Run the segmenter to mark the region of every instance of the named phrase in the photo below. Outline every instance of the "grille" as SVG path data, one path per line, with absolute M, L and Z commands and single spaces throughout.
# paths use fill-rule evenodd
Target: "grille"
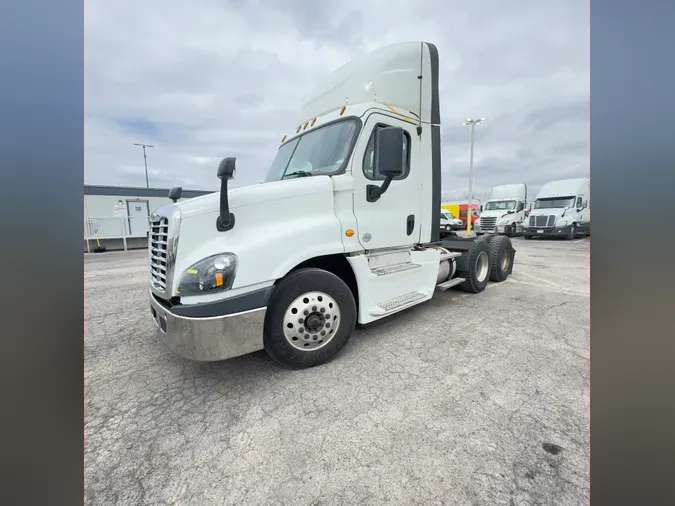
M 168 229 L 169 223 L 167 217 L 160 217 L 159 219 L 150 223 L 150 235 L 149 239 L 150 255 L 149 270 L 151 284 L 158 290 L 165 291 L 166 287 L 166 281 L 169 258 L 168 253 Z
M 536 216 L 529 216 L 529 226 L 536 227 L 553 227 L 555 223 L 555 215 L 540 215 Z
M 497 219 L 496 217 L 486 217 L 480 219 L 480 223 L 481 229 L 486 230 L 493 230 L 495 227 Z

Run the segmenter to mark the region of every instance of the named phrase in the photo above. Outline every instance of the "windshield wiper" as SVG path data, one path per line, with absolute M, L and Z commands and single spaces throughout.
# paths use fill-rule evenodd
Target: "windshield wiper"
M 287 177 L 293 176 L 302 177 L 309 177 L 313 175 L 312 173 L 305 171 L 300 170 L 302 171 L 298 171 L 287 174 L 284 175 L 282 179 L 284 179 Z

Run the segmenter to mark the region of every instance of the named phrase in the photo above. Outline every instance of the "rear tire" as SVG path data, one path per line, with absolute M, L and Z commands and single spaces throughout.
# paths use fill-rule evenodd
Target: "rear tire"
M 491 263 L 490 280 L 496 282 L 502 282 L 507 279 L 511 269 L 512 253 L 513 248 L 510 239 L 504 236 L 495 237 L 489 244 L 491 256 Z
M 469 254 L 457 259 L 457 276 L 466 279 L 463 283 L 459 285 L 462 290 L 473 293 L 479 293 L 483 291 L 487 285 L 490 275 L 491 266 L 490 263 L 490 246 L 484 239 L 475 241 Z
M 304 369 L 327 363 L 334 358 L 352 336 L 357 318 L 357 310 L 354 296 L 346 283 L 336 275 L 324 270 L 313 268 L 305 268 L 292 272 L 280 282 L 269 301 L 265 318 L 264 337 L 264 348 L 271 358 L 283 366 L 294 369 Z

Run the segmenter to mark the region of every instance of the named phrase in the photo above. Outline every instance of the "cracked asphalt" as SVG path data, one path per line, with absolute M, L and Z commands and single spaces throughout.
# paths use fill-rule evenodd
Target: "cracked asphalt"
M 474 296 L 450 289 L 426 303 L 359 330 L 337 358 L 327 365 L 304 371 L 283 370 L 262 352 L 224 362 L 199 364 L 172 355 L 158 343 L 151 319 L 146 291 L 146 251 L 85 255 L 85 452 L 87 504 L 103 505 L 217 504 L 230 505 L 460 505 L 539 504 L 576 505 L 589 503 L 589 239 L 571 242 L 515 239 L 516 263 L 512 277 Z

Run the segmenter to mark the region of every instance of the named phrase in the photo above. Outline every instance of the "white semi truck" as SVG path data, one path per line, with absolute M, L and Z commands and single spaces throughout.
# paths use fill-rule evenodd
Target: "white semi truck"
M 508 237 L 486 236 L 480 239 L 440 238 L 441 154 L 438 51 L 432 43 L 414 42 L 394 45 L 364 55 L 330 74 L 303 103 L 302 122 L 284 137 L 263 184 L 228 190 L 228 183 L 235 175 L 235 158 L 225 158 L 218 167 L 221 192 L 168 205 L 152 214 L 149 244 L 149 291 L 151 312 L 162 342 L 178 355 L 197 361 L 221 360 L 264 349 L 277 362 L 291 368 L 313 367 L 331 360 L 349 340 L 356 323 L 367 324 L 433 298 L 435 291 L 456 286 L 468 292 L 482 292 L 489 279 L 503 282 L 512 271 L 515 251 Z
M 555 236 L 573 240 L 579 235 L 590 235 L 590 182 L 588 177 L 548 182 L 541 189 L 530 212 L 523 231 L 524 238 Z
M 482 208 L 479 220 L 475 223 L 475 232 L 480 235 L 487 233 L 505 234 L 512 238 L 523 231 L 523 223 L 526 218 L 527 210 L 527 186 L 522 183 L 497 186 L 492 189 L 488 200 Z

